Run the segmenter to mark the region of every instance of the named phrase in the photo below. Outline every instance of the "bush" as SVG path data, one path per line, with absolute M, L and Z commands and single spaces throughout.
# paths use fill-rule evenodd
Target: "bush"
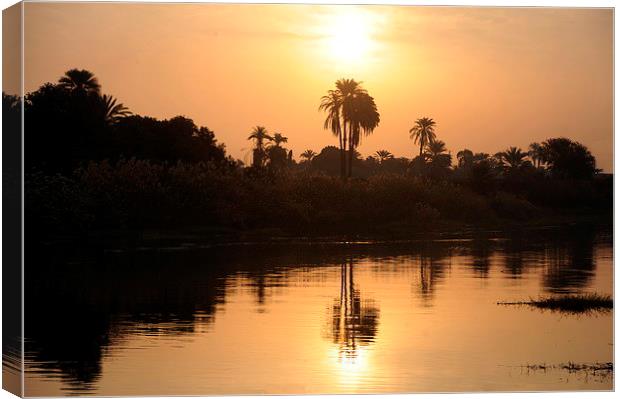
M 239 230 L 275 229 L 295 234 L 309 234 L 380 233 L 395 226 L 404 231 L 428 230 L 442 222 L 478 223 L 495 220 L 497 216 L 507 219 L 526 220 L 539 214 L 540 210 L 526 199 L 511 193 L 480 194 L 465 186 L 450 182 L 395 174 L 380 174 L 369 178 L 344 181 L 337 177 L 305 171 L 291 171 L 248 173 L 241 169 L 225 168 L 212 163 L 182 163 L 170 164 L 131 159 L 115 162 L 91 162 L 75 171 L 72 177 L 52 176 L 34 173 L 27 177 L 27 214 L 31 224 L 52 232 L 62 230 L 172 228 L 205 227 L 210 229 Z M 556 181 L 554 188 L 564 194 L 572 187 Z M 530 185 L 528 195 L 533 198 L 536 191 L 546 192 L 544 188 Z M 598 192 L 590 187 L 583 196 Z M 563 198 L 565 204 L 578 200 Z M 552 196 L 545 201 L 552 203 L 557 200 Z

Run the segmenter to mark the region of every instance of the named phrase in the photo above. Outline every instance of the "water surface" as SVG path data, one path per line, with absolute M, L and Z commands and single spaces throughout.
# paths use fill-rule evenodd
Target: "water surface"
M 157 249 L 106 251 L 76 255 L 42 254 L 36 265 L 30 264 L 26 278 L 26 395 L 163 395 L 347 393 L 563 390 L 612 390 L 612 374 L 569 373 L 561 369 L 531 370 L 526 365 L 546 364 L 611 362 L 613 354 L 612 314 L 570 315 L 495 304 L 499 301 L 518 301 L 542 295 L 590 292 L 612 294 L 612 244 L 610 234 L 583 229 L 514 234 L 489 234 L 475 238 L 391 243 L 264 244 L 203 248 L 183 244 Z

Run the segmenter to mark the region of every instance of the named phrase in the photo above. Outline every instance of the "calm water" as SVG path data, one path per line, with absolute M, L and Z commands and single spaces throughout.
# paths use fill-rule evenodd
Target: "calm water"
M 612 293 L 612 244 L 610 234 L 579 229 L 504 236 L 498 234 L 470 239 L 381 244 L 376 243 L 295 245 L 291 244 L 249 245 L 211 249 L 180 245 L 155 250 L 109 251 L 100 256 L 44 254 L 36 266 L 31 262 L 26 284 L 26 395 L 116 395 L 424 392 L 451 391 L 612 390 L 613 375 L 570 373 L 560 369 L 535 371 L 523 366 L 541 364 L 611 362 L 613 354 L 612 314 L 576 316 L 495 304 L 499 301 L 517 301 L 548 294 L 585 292 Z

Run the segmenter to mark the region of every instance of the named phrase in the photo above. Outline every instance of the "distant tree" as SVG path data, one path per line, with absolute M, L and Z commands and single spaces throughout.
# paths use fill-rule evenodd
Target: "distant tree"
M 423 154 L 429 162 L 427 168 L 427 174 L 433 178 L 443 178 L 447 177 L 450 171 L 451 161 L 451 154 L 446 154 L 447 150 L 444 142 L 440 140 L 433 140 L 427 144 L 425 153 Z
M 285 168 L 289 164 L 289 160 L 288 153 L 286 149 L 278 145 L 273 145 L 266 148 L 265 153 L 269 168 L 273 170 L 281 170 Z
M 545 157 L 545 147 L 541 144 L 536 142 L 529 144 L 529 149 L 528 154 L 537 168 L 541 167 L 541 163 Z
M 463 149 L 457 153 L 458 165 L 460 167 L 467 168 L 472 166 L 474 161 L 474 155 L 472 151 L 468 149 Z
M 104 95 L 96 98 L 99 100 L 96 103 L 99 112 L 103 113 L 102 117 L 106 124 L 110 125 L 118 122 L 121 118 L 126 117 L 132 114 L 127 107 L 126 107 L 121 103 L 117 103 L 117 99 L 112 96 Z
M 340 171 L 340 165 L 339 161 L 340 157 L 340 150 L 334 146 L 326 146 L 312 159 L 312 167 L 314 170 L 322 172 L 332 176 L 338 176 Z M 360 166 L 361 161 L 359 152 L 354 150 L 353 159 L 357 166 Z
M 386 160 L 394 158 L 393 154 L 386 150 L 380 150 L 375 153 L 380 163 L 384 163 Z
M 69 91 L 75 94 L 100 94 L 100 85 L 97 79 L 92 72 L 86 70 L 72 69 L 64 73 L 64 75 L 59 80 L 59 87 Z
M 502 163 L 504 167 L 511 171 L 517 170 L 529 165 L 532 166 L 526 159 L 528 153 L 524 152 L 519 148 L 515 147 L 511 147 L 506 150 L 496 154 L 496 158 Z
M 310 149 L 309 149 L 300 154 L 300 157 L 306 160 L 307 161 L 312 161 L 312 160 L 317 154 L 316 152 Z
M 283 136 L 281 133 L 274 133 L 273 138 L 274 145 L 279 147 L 282 143 L 286 143 L 288 142 L 288 138 Z
M 436 136 L 434 131 L 436 123 L 432 118 L 424 117 L 416 120 L 415 125 L 409 130 L 410 138 L 414 140 L 414 143 L 418 143 L 420 147 L 419 156 L 421 157 L 423 154 L 423 150 L 430 142 L 434 141 Z
M 256 126 L 248 137 L 248 140 L 254 140 L 253 161 L 253 166 L 260 167 L 264 166 L 264 163 L 266 155 L 265 150 L 265 141 L 272 141 L 273 139 L 268 133 L 267 129 L 263 126 Z
M 542 143 L 543 151 L 544 155 L 542 161 L 548 165 L 548 168 L 553 176 L 559 178 L 588 179 L 592 178 L 598 171 L 594 157 L 584 145 L 566 138 L 551 138 Z
M 433 140 L 426 145 L 426 152 L 427 156 L 431 159 L 435 158 L 447 152 L 447 149 L 444 142 L 440 140 Z

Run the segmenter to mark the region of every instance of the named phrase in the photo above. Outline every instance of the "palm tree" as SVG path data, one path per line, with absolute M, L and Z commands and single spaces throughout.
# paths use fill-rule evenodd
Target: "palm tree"
M 544 163 L 545 155 L 545 148 L 542 144 L 534 142 L 529 145 L 529 149 L 528 153 L 530 157 L 535 164 L 538 169 L 543 161 Z
M 447 149 L 444 142 L 440 140 L 434 140 L 430 142 L 429 142 L 426 147 L 426 154 L 432 159 L 434 159 L 448 151 L 447 150 Z
M 505 166 L 511 170 L 514 170 L 522 167 L 527 164 L 525 159 L 528 155 L 519 148 L 515 147 L 511 147 L 506 150 L 496 154 L 496 158 Z
M 121 103 L 117 103 L 117 99 L 112 96 L 105 95 L 98 97 L 99 101 L 98 101 L 101 111 L 103 114 L 103 118 L 106 124 L 110 125 L 118 122 L 121 118 L 129 116 L 132 114 L 127 107 L 126 107 Z
M 310 149 L 309 149 L 300 154 L 301 159 L 302 158 L 303 158 L 308 161 L 312 161 L 312 160 L 317 154 L 317 153 Z
M 342 123 L 341 119 L 342 109 L 342 93 L 337 90 L 329 90 L 327 95 L 323 96 L 321 99 L 321 103 L 319 107 L 319 111 L 326 111 L 328 115 L 327 116 L 324 123 L 324 129 L 330 129 L 334 135 L 338 137 L 339 141 L 340 158 L 341 168 L 341 177 L 345 179 L 345 170 L 346 166 L 344 152 L 344 137 L 342 129 Z
M 59 86 L 75 94 L 100 94 L 100 85 L 97 79 L 92 72 L 85 70 L 72 69 L 64 73 L 66 74 L 59 79 Z
M 253 166 L 262 167 L 264 161 L 265 155 L 264 140 L 272 141 L 273 139 L 268 133 L 267 129 L 263 126 L 255 126 L 250 136 L 248 136 L 248 140 L 255 140 L 255 147 L 253 153 Z
M 376 155 L 379 160 L 380 163 L 383 163 L 385 160 L 394 158 L 393 154 L 386 150 L 380 150 L 376 152 Z
M 351 171 L 354 149 L 360 143 L 360 132 L 366 135 L 371 134 L 379 123 L 379 116 L 374 99 L 367 94 L 366 90 L 361 87 L 361 83 L 351 79 L 339 79 L 335 84 L 336 90 L 329 90 L 327 95 L 322 97 L 319 110 L 327 111 L 328 115 L 324 123 L 324 129 L 331 129 L 332 133 L 339 137 L 341 161 L 341 177 L 351 176 Z M 349 150 L 349 170 L 347 174 L 346 154 Z
M 273 140 L 274 144 L 279 147 L 280 145 L 280 144 L 288 142 L 288 138 L 283 136 L 281 133 L 274 133 Z
M 434 141 L 436 136 L 434 130 L 436 123 L 432 118 L 424 117 L 416 120 L 415 125 L 409 130 L 410 138 L 414 140 L 414 143 L 418 143 L 420 146 L 420 150 L 419 155 L 422 156 L 423 150 L 430 142 Z
M 349 164 L 348 177 L 352 177 L 352 169 L 353 157 L 355 150 L 359 145 L 361 141 L 361 134 L 367 136 L 371 134 L 378 125 L 380 121 L 380 116 L 373 98 L 364 91 L 356 94 L 351 98 L 351 105 L 349 109 L 345 108 L 345 115 L 349 122 Z
M 352 132 L 353 125 L 357 123 L 353 120 L 358 114 L 355 110 L 357 104 L 355 103 L 354 99 L 359 95 L 367 94 L 366 92 L 361 86 L 361 82 L 358 82 L 353 79 L 347 79 L 343 78 L 338 80 L 335 84 L 341 99 L 342 114 L 343 126 L 343 142 L 342 157 L 344 158 L 347 151 L 349 152 L 349 169 L 347 173 L 347 165 L 345 159 L 344 168 L 345 177 L 350 177 L 353 155 L 353 137 L 356 133 Z

